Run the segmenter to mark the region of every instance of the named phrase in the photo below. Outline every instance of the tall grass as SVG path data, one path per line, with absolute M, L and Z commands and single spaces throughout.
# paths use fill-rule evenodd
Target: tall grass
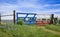
M 53 34 L 49 32 L 45 31 L 41 28 L 39 26 L 39 28 L 35 26 L 30 26 L 32 25 L 28 26 L 30 25 L 7 25 L 10 27 L 6 28 L 8 27 L 4 28 L 0 28 L 0 37 L 60 37 L 60 35 Z

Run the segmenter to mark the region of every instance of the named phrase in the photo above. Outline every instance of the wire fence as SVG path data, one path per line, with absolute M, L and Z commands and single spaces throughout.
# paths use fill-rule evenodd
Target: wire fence
M 13 11 L 13 14 L 1 15 L 1 13 L 0 13 L 0 24 L 3 24 L 6 23 L 6 24 L 11 24 L 11 23 L 15 24 L 16 23 L 16 14 L 15 14 L 15 10 Z M 50 19 L 51 20 L 51 14 L 37 14 L 37 20 L 41 20 L 42 17 L 42 20 L 44 20 L 48 18 L 48 21 Z M 4 18 L 9 20 L 3 20 Z M 60 20 L 60 18 L 57 16 L 58 19 Z M 43 17 L 45 18 L 43 19 Z M 12 19 L 11 21 L 10 19 Z M 55 18 L 55 16 L 54 17 Z M 55 14 L 54 14 L 55 15 Z M 21 15 L 20 15 L 21 16 Z M 42 15 L 42 16 L 41 16 Z M 48 17 L 49 17 L 49 18 Z M 9 19 L 8 18 L 9 18 Z M 52 21 L 53 21 L 53 20 Z
M 12 24 L 10 23 L 14 24 L 13 23 L 15 24 L 16 22 L 15 15 L 16 17 L 15 12 L 15 11 L 14 9 L 13 14 L 9 14 L 3 15 L 0 13 L 0 24 Z

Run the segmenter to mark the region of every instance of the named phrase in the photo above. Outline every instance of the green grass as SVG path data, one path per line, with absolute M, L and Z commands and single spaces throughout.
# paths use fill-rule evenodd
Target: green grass
M 60 25 L 48 25 L 44 27 L 51 30 L 53 30 L 59 32 L 60 32 Z
M 10 26 L 5 28 L 0 28 L 0 37 L 60 37 L 60 35 L 52 34 L 51 32 L 44 31 L 42 28 L 39 28 L 35 26 L 31 26 L 31 25 L 29 26 L 29 25 L 7 25 L 7 26 Z M 6 26 L 6 25 L 5 25 Z

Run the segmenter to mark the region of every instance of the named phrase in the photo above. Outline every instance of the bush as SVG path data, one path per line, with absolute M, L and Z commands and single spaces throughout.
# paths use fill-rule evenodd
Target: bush
M 17 23 L 17 24 L 22 25 L 24 25 L 25 24 L 23 20 L 20 19 Z

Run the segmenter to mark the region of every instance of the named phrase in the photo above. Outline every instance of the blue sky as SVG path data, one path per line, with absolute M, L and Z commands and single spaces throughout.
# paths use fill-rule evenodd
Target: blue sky
M 35 13 L 48 14 L 53 14 L 51 13 L 56 14 L 60 14 L 60 0 L 0 0 L 0 13 L 4 13 L 2 14 L 6 13 L 11 14 L 13 10 L 16 10 L 16 12 L 21 12 L 28 13 L 26 12 L 31 13 Z
M 34 12 L 38 13 L 36 12 L 41 13 L 55 13 L 59 14 L 60 12 L 60 0 L 0 0 L 0 11 L 1 13 L 5 13 L 6 10 L 7 13 L 11 13 L 9 12 L 15 9 L 18 13 L 18 11 L 23 12 L 31 12 L 34 13 Z

